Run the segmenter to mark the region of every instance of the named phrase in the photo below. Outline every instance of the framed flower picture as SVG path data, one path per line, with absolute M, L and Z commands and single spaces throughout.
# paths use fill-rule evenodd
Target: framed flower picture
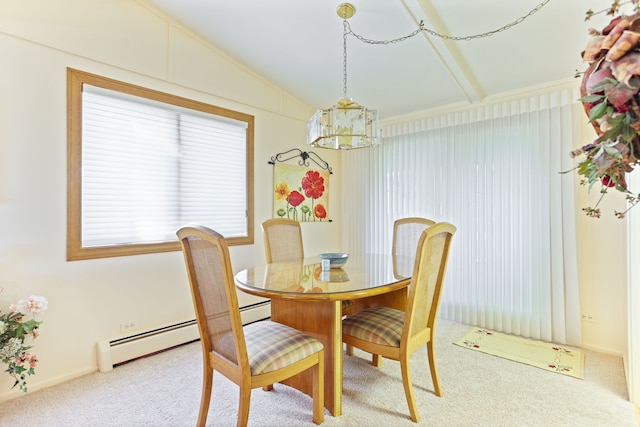
M 274 169 L 274 191 L 273 216 L 287 218 L 302 222 L 328 222 L 329 182 L 329 171 L 319 170 L 284 164 L 275 164 Z

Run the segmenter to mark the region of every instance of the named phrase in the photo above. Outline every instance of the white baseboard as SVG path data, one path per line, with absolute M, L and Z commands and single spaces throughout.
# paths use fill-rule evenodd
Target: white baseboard
M 583 345 L 579 347 L 586 350 L 594 351 L 600 353 L 616 356 L 621 357 L 625 356 L 620 352 L 618 351 L 614 351 L 609 349 L 591 345 Z
M 28 386 L 29 392 L 25 393 L 17 388 L 0 393 L 0 402 L 3 402 L 19 398 L 28 394 L 78 378 L 95 372 L 98 370 L 96 366 L 82 370 L 77 371 L 52 378 L 38 383 L 33 380 L 34 376 L 30 378 Z

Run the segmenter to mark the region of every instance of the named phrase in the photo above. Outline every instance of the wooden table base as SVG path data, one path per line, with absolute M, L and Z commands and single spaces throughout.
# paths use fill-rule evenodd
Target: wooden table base
M 325 368 L 324 383 L 325 395 L 325 406 L 334 417 L 342 415 L 343 359 L 342 326 L 342 301 L 320 300 L 271 299 L 271 320 L 285 324 L 304 332 L 314 337 L 324 344 L 325 356 Z M 406 287 L 393 292 L 353 299 L 353 307 L 358 311 L 371 306 L 387 306 L 404 310 L 406 306 Z M 312 396 L 312 377 L 309 370 L 291 378 L 284 383 Z

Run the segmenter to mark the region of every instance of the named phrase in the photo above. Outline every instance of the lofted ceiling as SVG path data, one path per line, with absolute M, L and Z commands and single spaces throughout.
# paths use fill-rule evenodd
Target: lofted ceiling
M 585 69 L 579 54 L 587 43 L 589 27 L 601 28 L 611 19 L 602 13 L 586 23 L 584 19 L 586 9 L 601 10 L 611 4 L 610 0 L 550 0 L 542 6 L 539 0 L 351 0 L 357 11 L 348 22 L 353 32 L 367 39 L 382 41 L 403 37 L 417 29 L 421 20 L 426 28 L 449 36 L 470 36 L 496 30 L 525 16 L 538 6 L 539 10 L 510 28 L 490 36 L 464 41 L 451 41 L 422 32 L 402 42 L 391 44 L 367 44 L 351 36 L 347 36 L 347 96 L 368 107 L 378 109 L 383 118 L 444 106 L 463 105 L 524 88 L 572 80 L 576 71 Z M 145 0 L 149 4 L 313 108 L 329 108 L 343 95 L 343 20 L 335 13 L 341 1 L 313 0 Z

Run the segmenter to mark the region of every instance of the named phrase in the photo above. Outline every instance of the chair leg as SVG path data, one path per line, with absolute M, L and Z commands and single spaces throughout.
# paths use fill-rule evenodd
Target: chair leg
M 237 423 L 237 427 L 247 427 L 248 421 L 250 407 L 251 387 L 246 384 L 239 386 L 239 406 Z
M 353 346 L 349 344 L 346 344 L 346 354 L 349 356 L 353 356 Z
M 410 355 L 405 355 L 400 361 L 402 377 L 405 394 L 409 409 L 411 418 L 415 423 L 419 422 L 419 414 L 416 406 L 411 376 L 410 369 L 410 365 L 409 361 Z
M 380 355 L 376 354 L 372 354 L 372 365 L 376 367 L 381 367 L 382 362 L 382 358 Z
M 274 387 L 273 384 L 268 384 L 270 385 L 266 385 L 262 387 L 263 391 L 272 391 Z
M 434 346 L 435 346 L 433 339 L 427 343 L 427 349 L 428 357 L 430 368 L 431 375 L 434 386 L 434 391 L 436 395 L 440 397 L 442 396 L 442 392 L 439 379 L 435 357 L 435 350 Z
M 312 395 L 313 401 L 313 422 L 316 424 L 322 424 L 324 420 L 324 353 L 320 351 L 318 364 L 317 364 L 312 367 L 313 385 Z
M 342 303 L 341 313 L 342 319 L 353 313 L 353 301 L 351 300 L 343 300 Z M 353 346 L 349 344 L 346 344 L 346 355 L 351 356 L 353 356 Z
M 207 419 L 210 402 L 212 386 L 213 376 L 213 370 L 208 365 L 204 364 L 203 376 L 203 380 L 199 413 L 198 415 L 197 426 L 202 427 L 206 426 L 206 419 Z

